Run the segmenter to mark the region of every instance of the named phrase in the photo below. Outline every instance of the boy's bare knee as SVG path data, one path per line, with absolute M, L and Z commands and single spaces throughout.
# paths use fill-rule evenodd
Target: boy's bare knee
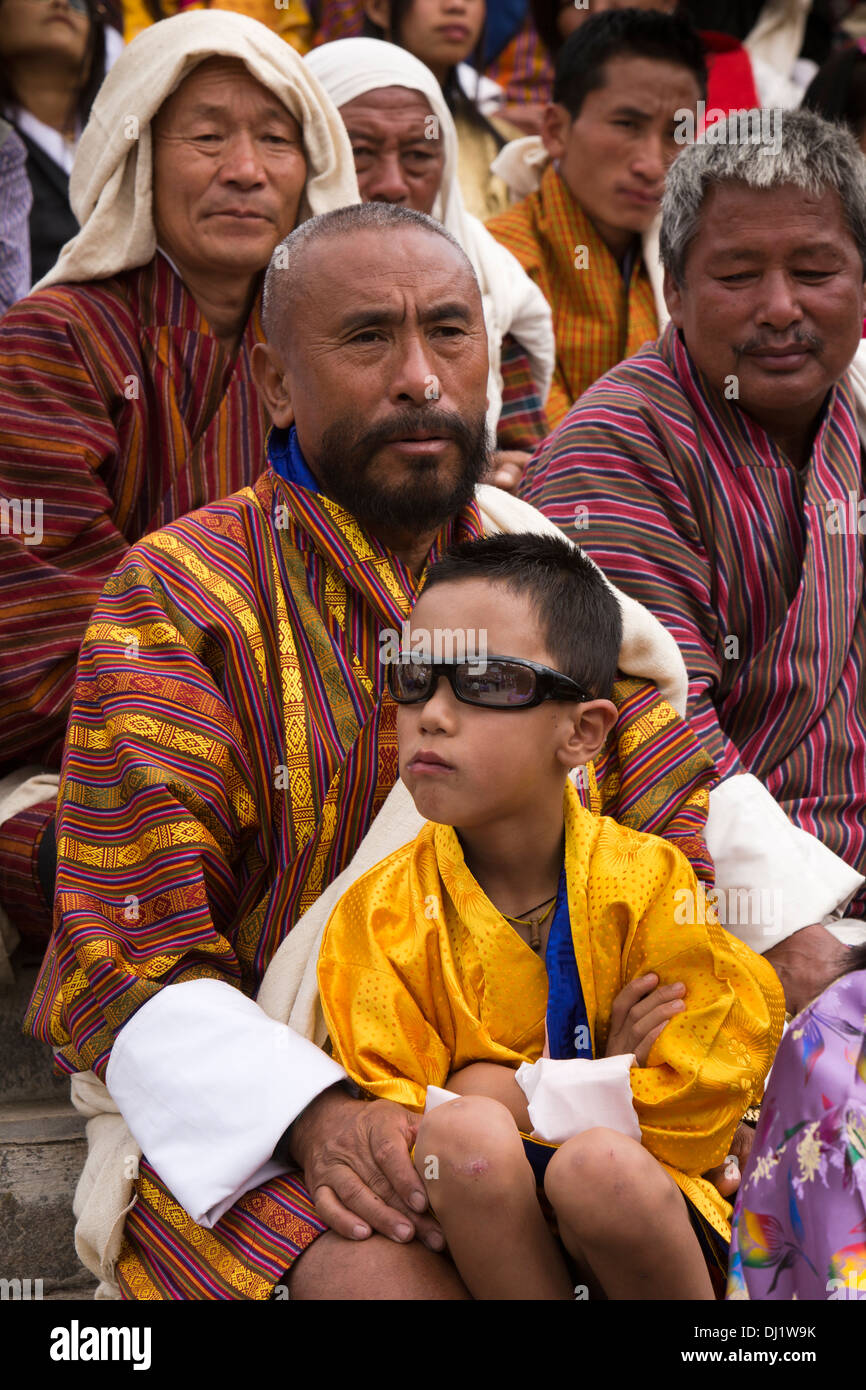
M 572 1138 L 560 1147 L 549 1163 L 545 1176 L 545 1191 L 554 1208 L 559 1209 L 566 1203 L 571 1210 L 584 1208 L 599 1213 L 606 1209 L 622 1214 L 624 1207 L 656 1207 L 678 1196 L 678 1190 L 663 1168 L 639 1142 L 616 1131 L 597 1127 Z
M 436 1108 L 424 1117 L 418 1132 L 415 1149 L 415 1166 L 428 1182 L 478 1181 L 493 1176 L 501 1176 L 519 1160 L 525 1160 L 518 1130 L 511 1114 L 500 1102 L 482 1096 L 467 1096 Z

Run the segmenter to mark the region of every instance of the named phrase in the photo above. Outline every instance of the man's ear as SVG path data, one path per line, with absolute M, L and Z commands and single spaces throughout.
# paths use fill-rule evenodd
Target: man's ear
M 251 352 L 251 368 L 254 381 L 274 425 L 282 429 L 288 428 L 295 420 L 289 379 L 280 355 L 272 345 L 264 343 L 256 343 Z
M 573 122 L 571 115 L 563 105 L 556 103 L 548 103 L 542 116 L 541 137 L 548 154 L 555 160 L 561 159 L 565 153 Z
M 575 713 L 565 740 L 558 752 L 559 760 L 570 768 L 592 761 L 600 752 L 607 736 L 618 716 L 617 707 L 611 700 L 596 699 L 574 707 Z
M 388 38 L 390 38 L 390 5 L 389 0 L 365 0 L 363 7 L 366 17 L 383 30 Z
M 680 285 L 675 281 L 670 271 L 665 269 L 663 277 L 663 295 L 672 321 L 677 329 L 682 330 L 683 324 L 683 316 L 682 293 Z

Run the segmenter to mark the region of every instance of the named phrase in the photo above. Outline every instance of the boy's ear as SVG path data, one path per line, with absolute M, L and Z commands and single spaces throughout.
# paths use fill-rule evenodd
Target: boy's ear
M 591 761 L 598 755 L 610 730 L 618 717 L 617 707 L 610 700 L 598 699 L 578 705 L 566 739 L 558 751 L 559 758 L 569 769 Z

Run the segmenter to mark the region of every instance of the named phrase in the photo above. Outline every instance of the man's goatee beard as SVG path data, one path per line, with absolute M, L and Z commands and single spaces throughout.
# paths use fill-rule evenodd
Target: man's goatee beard
M 424 411 L 403 411 L 386 424 L 359 436 L 353 430 L 348 420 L 339 420 L 324 432 L 313 469 L 326 495 L 346 509 L 366 528 L 387 527 L 420 532 L 436 530 L 470 503 L 478 483 L 489 471 L 492 462 L 485 415 L 469 421 L 455 414 L 433 407 Z M 393 488 L 370 484 L 368 474 L 370 461 L 378 449 L 388 443 L 405 438 L 420 429 L 454 439 L 460 454 L 460 474 L 442 478 L 442 465 L 437 457 L 419 460 L 409 477 Z

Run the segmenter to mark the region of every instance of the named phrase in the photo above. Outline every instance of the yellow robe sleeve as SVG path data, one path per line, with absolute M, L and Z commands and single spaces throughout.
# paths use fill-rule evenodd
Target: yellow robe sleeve
M 436 929 L 427 932 L 424 914 L 411 914 L 406 891 L 406 859 L 413 845 L 394 854 L 356 881 L 340 899 L 325 928 L 318 964 L 320 998 L 335 1058 L 367 1093 L 423 1112 L 427 1085 L 443 1086 L 451 1071 L 451 1052 L 438 1032 L 436 987 L 426 967 L 436 947 Z M 390 940 L 400 950 L 401 960 L 386 948 Z
M 653 865 L 638 913 L 636 904 L 622 952 L 621 986 L 652 971 L 657 974 L 661 985 L 683 982 L 685 1009 L 670 1020 L 650 1051 L 646 1066 L 632 1068 L 632 1092 L 645 1144 L 656 1158 L 688 1175 L 699 1175 L 724 1160 L 736 1126 L 754 1097 L 759 1097 L 782 1032 L 785 1008 L 782 988 L 770 964 L 722 929 L 689 864 L 676 848 L 652 838 L 636 849 L 634 865 L 645 856 Z M 602 1056 L 610 1015 L 609 1007 L 598 1010 L 606 1025 L 596 1053 Z

